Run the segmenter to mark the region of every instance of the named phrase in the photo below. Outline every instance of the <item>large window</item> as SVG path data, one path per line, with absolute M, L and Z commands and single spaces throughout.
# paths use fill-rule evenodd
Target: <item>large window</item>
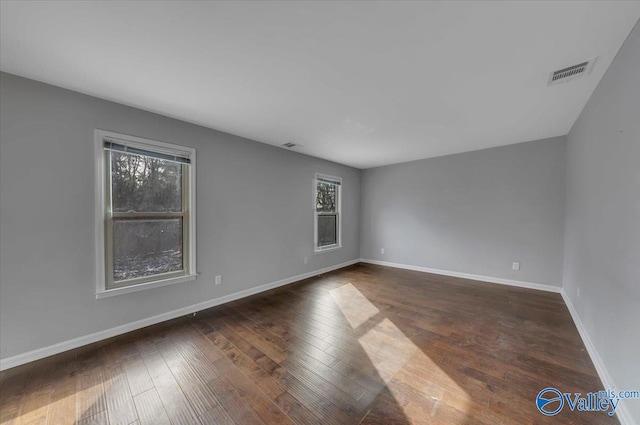
M 341 178 L 321 175 L 316 175 L 315 184 L 315 218 L 314 222 L 315 234 L 315 251 L 320 252 L 341 247 L 341 219 L 340 215 L 341 203 Z
M 188 280 L 195 276 L 195 236 L 194 185 L 195 149 L 102 131 L 96 131 L 101 186 L 99 208 L 102 251 L 99 263 L 98 295 L 119 293 Z

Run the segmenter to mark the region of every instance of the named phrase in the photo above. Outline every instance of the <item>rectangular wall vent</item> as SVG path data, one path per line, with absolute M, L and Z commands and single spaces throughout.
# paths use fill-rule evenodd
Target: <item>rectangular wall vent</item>
M 566 82 L 579 77 L 589 74 L 592 68 L 595 61 L 595 57 L 589 60 L 569 67 L 568 67 L 552 72 L 550 75 L 548 83 L 549 86 L 557 84 L 562 82 Z

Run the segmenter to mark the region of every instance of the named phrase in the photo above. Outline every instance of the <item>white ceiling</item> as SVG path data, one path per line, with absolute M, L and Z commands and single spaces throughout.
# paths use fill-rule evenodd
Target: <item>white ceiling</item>
M 114 2 L 2 1 L 0 58 L 1 70 L 275 145 L 291 141 L 302 145 L 296 151 L 363 168 L 562 135 L 566 135 L 640 14 L 639 1 L 473 2 Z M 599 58 L 589 76 L 547 88 L 549 72 L 595 57 Z

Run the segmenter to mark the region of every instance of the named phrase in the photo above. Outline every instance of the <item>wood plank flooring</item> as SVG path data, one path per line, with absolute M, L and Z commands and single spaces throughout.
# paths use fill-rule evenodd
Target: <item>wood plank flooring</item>
M 0 424 L 5 425 L 42 424 L 121 425 L 206 424 L 463 424 L 616 424 L 618 420 L 603 413 L 571 412 L 566 408 L 555 417 L 544 417 L 535 407 L 536 394 L 549 385 L 564 391 L 585 393 L 603 388 L 561 296 L 556 294 L 364 264 L 357 265 L 181 318 L 15 368 L 0 374 Z

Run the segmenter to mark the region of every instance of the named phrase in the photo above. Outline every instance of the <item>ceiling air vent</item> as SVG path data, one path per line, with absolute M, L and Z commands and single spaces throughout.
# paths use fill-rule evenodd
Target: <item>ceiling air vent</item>
M 564 82 L 589 74 L 592 68 L 596 58 L 591 58 L 593 59 L 568 67 L 552 72 L 550 75 L 548 83 L 549 86 Z
M 298 146 L 297 144 L 290 142 L 288 142 L 281 145 L 284 147 L 289 148 L 293 148 Z

